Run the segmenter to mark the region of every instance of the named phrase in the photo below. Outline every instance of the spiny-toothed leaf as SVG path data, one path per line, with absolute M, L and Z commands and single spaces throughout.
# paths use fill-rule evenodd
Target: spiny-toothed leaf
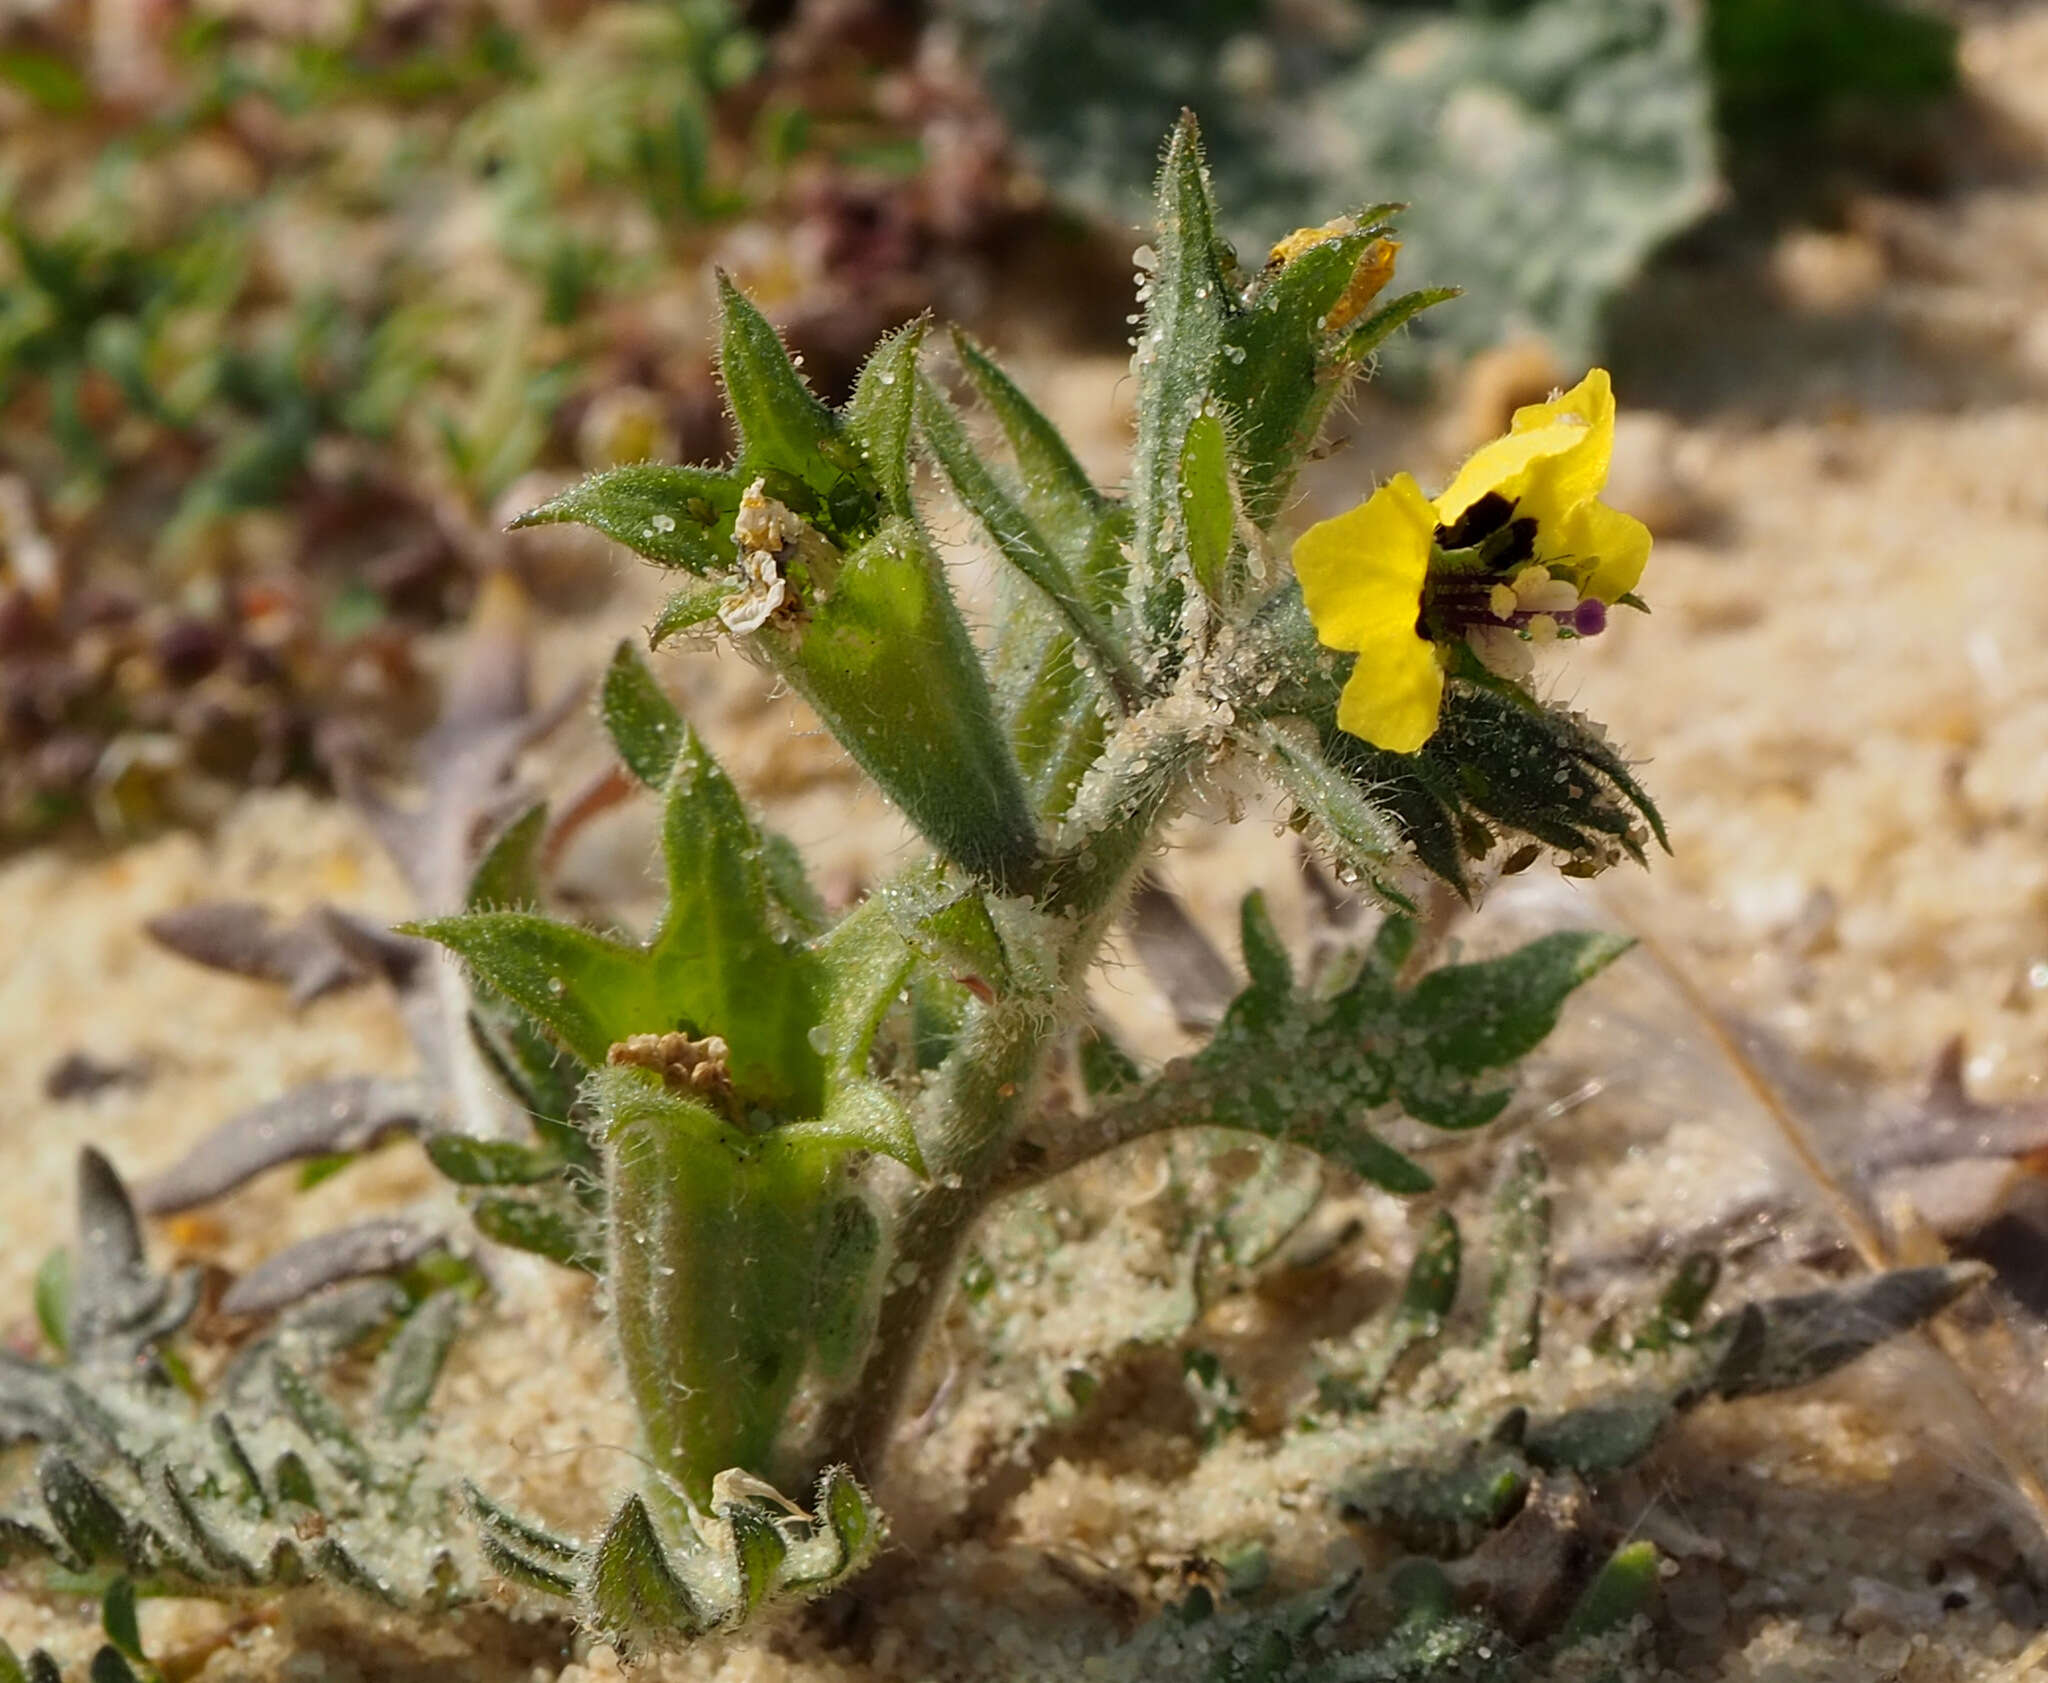
M 630 1496 L 607 1527 L 591 1560 L 586 1589 L 594 1626 L 625 1653 L 636 1654 L 666 1638 L 696 1635 L 708 1621 L 669 1564 L 666 1552 L 642 1498 Z
M 882 339 L 868 358 L 841 418 L 845 433 L 856 444 L 890 514 L 911 519 L 915 513 L 910 487 L 913 467 L 912 444 L 917 397 L 918 358 L 928 323 L 920 318 Z
M 1230 467 L 1229 448 L 1221 418 L 1207 409 L 1190 421 L 1182 444 L 1179 468 L 1180 519 L 1186 550 L 1198 584 L 1212 601 L 1222 601 L 1236 528 L 1237 510 Z
M 1001 555 L 1041 593 L 1049 606 L 1088 652 L 1089 662 L 1122 708 L 1136 700 L 1139 683 L 1121 646 L 1084 597 L 1066 563 L 975 450 L 953 405 L 927 380 L 919 380 L 918 415 L 924 435 L 954 491 L 986 531 Z
M 37 1269 L 33 1289 L 34 1313 L 43 1338 L 60 1359 L 68 1356 L 71 1309 L 71 1263 L 68 1249 L 60 1246 L 49 1252 Z
M 1448 1211 L 1437 1211 L 1418 1243 L 1396 1310 L 1370 1323 L 1342 1343 L 1322 1347 L 1327 1376 L 1320 1387 L 1325 1400 L 1341 1408 L 1371 1408 L 1378 1400 L 1398 1364 L 1411 1347 L 1437 1336 L 1456 1296 L 1462 1274 L 1462 1235 Z
M 1294 980 L 1291 960 L 1268 911 L 1263 892 L 1255 890 L 1245 895 L 1240 906 L 1241 951 L 1249 979 L 1249 996 L 1270 1001 L 1283 1009 L 1293 994 Z
M 761 474 L 779 474 L 808 487 L 821 506 L 847 470 L 823 452 L 839 441 L 839 422 L 806 385 L 773 327 L 722 272 L 717 280 L 721 321 L 719 363 L 727 400 L 740 438 L 738 476 L 745 480 Z
M 1359 362 L 1371 355 L 1396 331 L 1428 309 L 1462 296 L 1462 289 L 1454 286 L 1439 286 L 1416 290 L 1398 296 L 1371 313 L 1343 338 L 1341 354 L 1343 361 Z
M 685 730 L 681 715 L 629 641 L 620 641 L 608 666 L 600 696 L 600 718 L 621 760 L 641 782 L 657 790 L 665 785 L 684 742 Z
M 273 1365 L 273 1378 L 277 1396 L 288 1414 L 311 1439 L 327 1461 L 358 1487 L 368 1487 L 375 1478 L 374 1460 L 348 1426 L 337 1405 L 284 1361 Z M 284 1478 L 282 1460 L 279 1466 L 280 1490 Z
M 1579 1598 L 1560 1633 L 1559 1645 L 1566 1648 L 1622 1629 L 1653 1608 L 1659 1588 L 1660 1555 L 1654 1543 L 1644 1540 L 1625 1544 L 1612 1554 Z
M 537 1254 L 559 1264 L 594 1273 L 602 1270 L 602 1232 L 586 1214 L 561 1204 L 501 1195 L 480 1197 L 472 1207 L 470 1215 L 480 1234 L 495 1243 Z
M 1513 1514 L 1526 1498 L 1534 1470 L 1517 1445 L 1495 1437 L 1464 1445 L 1454 1459 L 1440 1465 L 1397 1466 L 1364 1474 L 1340 1491 L 1340 1503 L 1346 1511 L 1391 1531 L 1405 1545 L 1437 1556 L 1461 1556 Z
M 545 1530 L 508 1510 L 466 1479 L 461 1487 L 464 1499 L 483 1531 L 516 1546 L 523 1553 L 558 1562 L 573 1563 L 584 1553 L 579 1545 Z
M 222 1452 L 242 1498 L 254 1504 L 260 1513 L 266 1516 L 270 1513 L 270 1499 L 256 1468 L 229 1416 L 224 1413 L 214 1413 L 208 1420 L 209 1433 Z
M 1631 1352 L 1655 1352 L 1692 1340 L 1698 1320 L 1720 1277 L 1720 1259 L 1711 1253 L 1699 1252 L 1684 1256 L 1649 1318 L 1631 1336 L 1626 1347 Z
M 429 1137 L 423 1146 L 431 1162 L 444 1177 L 463 1186 L 533 1185 L 554 1179 L 562 1170 L 562 1160 L 551 1152 L 506 1141 L 486 1140 L 464 1135 L 442 1134 Z
M 731 1528 L 740 1597 L 735 1619 L 744 1620 L 764 1602 L 775 1587 L 777 1576 L 788 1552 L 788 1545 L 772 1518 L 751 1503 L 730 1505 L 724 1516 Z
M 518 1552 L 489 1531 L 478 1537 L 478 1547 L 488 1565 L 503 1577 L 545 1594 L 566 1598 L 575 1596 L 580 1588 L 576 1578 L 569 1574 L 537 1562 Z
M 161 1469 L 161 1483 L 167 1505 L 177 1521 L 186 1542 L 212 1572 L 232 1582 L 253 1587 L 258 1580 L 255 1567 L 220 1536 L 172 1467 Z
M 454 1343 L 461 1317 L 461 1301 L 454 1291 L 440 1291 L 426 1298 L 402 1325 L 380 1360 L 376 1408 L 379 1419 L 388 1427 L 403 1428 L 412 1425 L 423 1415 Z
M 729 579 L 696 579 L 677 588 L 667 597 L 647 632 L 649 647 L 658 649 L 670 639 L 697 626 L 715 621 L 722 603 L 734 593 L 734 584 Z
M 534 906 L 540 901 L 539 855 L 547 824 L 548 808 L 545 802 L 535 802 L 496 832 L 471 874 L 465 894 L 466 910 Z
M 1716 1394 L 1729 1398 L 1761 1394 L 1807 1384 L 1853 1361 L 1877 1345 L 1929 1319 L 1990 1274 L 1982 1264 L 1968 1263 L 1895 1270 L 1816 1292 L 1777 1298 L 1749 1306 L 1746 1316 L 1755 1330 L 1721 1361 L 1710 1382 Z M 1710 1329 L 1707 1341 L 1737 1318 L 1732 1317 Z
M 1316 838 L 1342 875 L 1362 881 L 1377 900 L 1413 912 L 1413 901 L 1389 884 L 1386 874 L 1397 866 L 1403 837 L 1396 821 L 1366 790 L 1323 757 L 1310 732 L 1267 721 L 1249 739 L 1283 792 L 1293 801 L 1297 813 L 1312 821 Z
M 1157 197 L 1157 260 L 1137 347 L 1137 429 L 1132 474 L 1139 627 L 1154 642 L 1170 637 L 1178 618 L 1179 581 L 1168 571 L 1169 531 L 1177 520 L 1180 459 L 1186 432 L 1207 389 L 1211 369 L 1219 354 L 1230 294 L 1221 259 L 1214 207 L 1195 120 L 1185 112 L 1170 139 L 1159 177 Z
M 137 1661 L 145 1659 L 138 1622 L 135 1584 L 126 1574 L 119 1574 L 108 1584 L 102 1598 L 102 1627 L 110 1642 L 127 1657 Z
M 1555 1027 L 1563 1003 L 1573 991 L 1627 951 L 1633 943 L 1627 938 L 1591 932 L 1559 932 L 1536 940 L 1499 959 L 1443 967 L 1421 978 L 1402 1006 L 1403 1021 L 1420 1036 L 1420 1051 L 1436 1067 L 1466 1076 L 1508 1066 L 1536 1047 Z
M 701 573 L 729 571 L 736 562 L 729 535 L 744 486 L 730 471 L 645 463 L 621 466 L 591 477 L 514 520 L 513 529 L 549 524 L 574 523 L 590 526 L 655 563 Z
M 1021 502 L 1035 524 L 1062 551 L 1088 544 L 1109 505 L 1090 480 L 1059 431 L 997 364 L 957 327 L 952 336 L 954 349 L 964 372 L 997 420 L 1017 466 Z M 1107 605 L 1098 598 L 1093 605 Z
M 1548 1170 L 1541 1153 L 1525 1146 L 1513 1154 L 1502 1175 L 1493 1200 L 1489 1245 L 1492 1263 L 1488 1290 L 1487 1339 L 1503 1368 L 1513 1372 L 1533 1364 L 1540 1347 L 1542 1297 L 1547 1278 L 1550 1241 L 1550 1204 L 1545 1188 Z
M 1113 1097 L 1137 1087 L 1144 1079 L 1142 1069 L 1103 1024 L 1096 1022 L 1083 1029 L 1078 1041 L 1078 1062 L 1084 1087 L 1092 1098 Z
M 392 1582 L 376 1574 L 336 1537 L 329 1535 L 318 1540 L 313 1547 L 312 1564 L 321 1577 L 391 1606 L 401 1605 L 401 1599 Z
M 96 1480 L 70 1457 L 56 1451 L 44 1454 L 37 1466 L 37 1482 L 46 1513 L 80 1571 L 104 1564 L 129 1565 L 134 1543 L 129 1528 L 116 1504 Z

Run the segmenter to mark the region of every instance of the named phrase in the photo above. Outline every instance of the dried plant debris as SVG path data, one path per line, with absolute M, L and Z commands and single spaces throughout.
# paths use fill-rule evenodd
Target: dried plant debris
M 1044 221 L 1016 190 L 1002 129 L 961 69 L 871 7 L 815 8 L 771 44 L 721 0 L 662 6 L 609 0 L 544 14 L 500 4 L 419 6 L 316 20 L 258 9 L 178 26 L 152 17 L 114 52 L 75 7 L 12 20 L 0 50 L 0 483 L 0 848 L 78 825 L 112 836 L 213 818 L 239 785 L 326 779 L 336 742 L 397 742 L 416 729 L 429 702 L 411 638 L 462 614 L 482 570 L 532 557 L 534 582 L 587 602 L 596 555 L 588 546 L 507 545 L 498 504 L 523 478 L 716 449 L 724 433 L 701 343 L 706 258 L 773 282 L 776 314 L 828 386 L 848 387 L 876 333 L 936 303 L 971 300 L 1008 250 L 1040 239 Z
M 230 1118 L 138 1191 L 140 1206 L 159 1215 L 208 1203 L 274 1166 L 362 1153 L 392 1136 L 451 1135 L 442 1155 L 465 1161 L 527 1129 L 517 1110 L 521 1097 L 564 1119 L 574 1079 L 555 1075 L 556 1058 L 519 1024 L 480 1000 L 423 944 L 333 907 L 319 906 L 283 928 L 262 909 L 228 901 L 191 907 L 152 920 L 152 933 L 197 963 L 286 985 L 300 998 L 308 975 L 374 978 L 393 990 L 423 1068 L 416 1079 L 364 1074 L 320 1079 Z M 353 772 L 348 784 L 424 909 L 523 903 L 537 892 L 531 877 L 546 811 L 516 779 L 517 759 L 577 699 L 573 690 L 545 709 L 531 702 L 523 595 L 510 577 L 499 574 L 481 599 L 461 659 L 446 685 L 440 719 L 414 750 L 418 804 L 402 805 Z M 269 1259 L 232 1287 L 223 1306 L 236 1313 L 270 1312 L 337 1279 L 402 1269 L 440 1241 L 437 1230 L 381 1220 L 315 1239 Z M 506 1090 L 498 1078 L 508 1058 L 551 1088 Z

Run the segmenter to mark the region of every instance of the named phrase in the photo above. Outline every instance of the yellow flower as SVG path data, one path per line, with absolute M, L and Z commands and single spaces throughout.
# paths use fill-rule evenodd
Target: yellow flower
M 1360 316 L 1392 277 L 1402 242 L 1382 237 L 1373 239 L 1361 252 L 1344 292 L 1325 314 L 1322 325 L 1326 331 L 1337 332 Z M 1267 260 L 1269 266 L 1284 266 L 1315 247 L 1355 231 L 1350 218 L 1340 218 L 1320 226 L 1296 229 L 1271 247 Z
M 1571 392 L 1516 411 L 1508 433 L 1474 453 L 1433 503 L 1407 474 L 1397 475 L 1351 512 L 1313 526 L 1295 544 L 1293 560 L 1308 611 L 1323 645 L 1360 655 L 1339 702 L 1338 727 L 1391 752 L 1414 753 L 1436 730 L 1447 666 L 1461 643 L 1504 677 L 1525 677 L 1532 643 L 1600 632 L 1607 607 L 1631 595 L 1645 567 L 1652 539 L 1643 523 L 1598 501 L 1612 459 L 1614 404 L 1608 372 L 1594 368 Z

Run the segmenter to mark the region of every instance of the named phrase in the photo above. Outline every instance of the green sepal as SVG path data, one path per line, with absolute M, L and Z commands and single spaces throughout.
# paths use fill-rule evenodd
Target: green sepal
M 1310 730 L 1281 721 L 1267 721 L 1246 738 L 1280 788 L 1293 802 L 1297 814 L 1311 822 L 1314 836 L 1344 879 L 1361 881 L 1380 902 L 1411 913 L 1416 909 L 1411 899 L 1388 881 L 1388 873 L 1400 863 L 1403 838 L 1399 823 L 1367 791 L 1324 758 Z
M 785 636 L 770 631 L 758 640 L 771 661 L 809 703 L 856 762 L 939 852 L 982 878 L 1010 889 L 1027 883 L 1038 856 L 1037 823 L 994 707 L 987 678 L 929 540 L 914 522 L 892 517 L 844 559 L 827 600 L 815 606 L 811 621 Z
M 1225 595 L 1228 569 L 1236 534 L 1238 509 L 1232 482 L 1229 447 L 1222 419 L 1212 410 L 1206 409 L 1190 420 L 1182 443 L 1178 473 L 1181 529 L 1188 558 L 1197 583 L 1212 602 L 1223 602 Z
M 1135 535 L 1134 616 L 1139 634 L 1164 658 L 1177 628 L 1183 586 L 1170 558 L 1179 547 L 1170 536 L 1178 526 L 1181 457 L 1187 432 L 1208 390 L 1233 298 L 1195 119 L 1184 111 L 1168 143 L 1157 184 L 1157 260 L 1137 344 L 1137 429 L 1132 470 Z
M 636 1655 L 646 1650 L 649 1637 L 687 1638 L 698 1634 L 709 1623 L 685 1584 L 675 1573 L 646 1504 L 636 1495 L 628 1497 L 601 1537 L 589 1563 L 585 1591 L 590 1624 L 623 1654 Z
M 1368 315 L 1344 336 L 1340 356 L 1349 362 L 1362 361 L 1373 353 L 1397 330 L 1428 309 L 1462 296 L 1462 289 L 1454 286 L 1439 286 L 1412 291 L 1395 297 Z
M 734 1563 L 740 1592 L 738 1604 L 732 1615 L 735 1622 L 745 1620 L 764 1602 L 776 1586 L 777 1579 L 788 1553 L 788 1545 L 772 1518 L 750 1503 L 741 1502 L 728 1505 L 722 1513 L 731 1531 Z
M 680 586 L 668 596 L 647 631 L 649 648 L 657 648 L 676 635 L 717 619 L 721 604 L 735 592 L 732 581 L 707 577 Z
M 654 563 L 700 574 L 729 571 L 735 563 L 730 531 L 745 484 L 730 471 L 639 462 L 596 474 L 515 519 L 511 530 L 563 522 L 588 525 Z

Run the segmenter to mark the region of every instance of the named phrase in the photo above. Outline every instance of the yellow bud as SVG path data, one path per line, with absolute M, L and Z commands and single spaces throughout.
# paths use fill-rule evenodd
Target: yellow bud
M 1386 238 L 1372 240 L 1361 254 L 1345 290 L 1327 314 L 1325 328 L 1337 332 L 1359 317 L 1392 277 L 1401 242 Z M 1321 226 L 1299 228 L 1278 241 L 1269 251 L 1268 266 L 1284 266 L 1318 245 L 1353 231 L 1347 219 L 1338 219 Z

